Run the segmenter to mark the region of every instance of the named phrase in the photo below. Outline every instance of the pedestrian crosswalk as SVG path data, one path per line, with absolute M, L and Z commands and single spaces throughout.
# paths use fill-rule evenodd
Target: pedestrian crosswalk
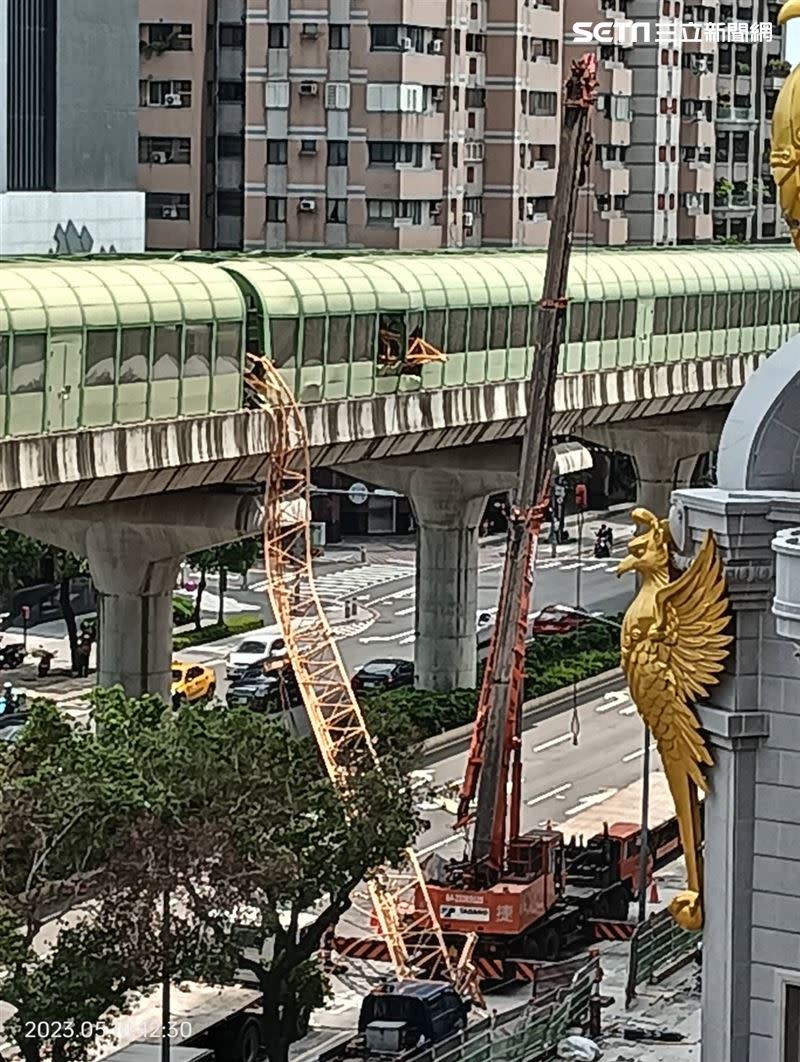
M 399 563 L 369 563 L 333 571 L 315 574 L 315 586 L 322 601 L 335 602 L 395 581 L 410 578 L 414 572 L 414 565 Z M 250 585 L 251 591 L 260 591 L 266 589 L 268 581 L 264 580 Z

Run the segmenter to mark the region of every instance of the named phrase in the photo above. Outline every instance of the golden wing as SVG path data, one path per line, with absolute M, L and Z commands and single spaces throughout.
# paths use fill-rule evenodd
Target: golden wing
M 668 648 L 669 667 L 673 675 L 677 695 L 684 701 L 692 701 L 707 694 L 710 687 L 716 684 L 728 653 L 732 637 L 723 633 L 728 625 L 728 604 L 723 570 L 711 533 L 707 532 L 700 550 L 688 569 L 678 579 L 659 590 L 656 595 L 656 635 Z

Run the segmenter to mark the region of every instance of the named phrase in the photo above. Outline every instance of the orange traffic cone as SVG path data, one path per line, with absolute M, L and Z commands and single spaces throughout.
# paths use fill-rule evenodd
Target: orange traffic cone
M 660 902 L 660 899 L 656 880 L 652 879 L 649 898 L 649 904 L 656 904 Z

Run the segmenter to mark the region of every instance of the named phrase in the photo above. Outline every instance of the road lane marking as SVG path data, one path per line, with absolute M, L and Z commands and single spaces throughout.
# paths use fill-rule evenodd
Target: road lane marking
M 388 635 L 375 635 L 364 638 L 360 638 L 359 641 L 363 644 L 378 642 L 391 642 L 410 635 L 412 641 L 414 637 L 414 631 L 406 631 Z
M 644 747 L 637 750 L 622 757 L 621 762 L 625 763 L 630 762 L 638 758 L 643 757 L 644 753 Z M 655 745 L 651 743 L 650 747 L 650 751 L 655 750 Z
M 617 788 L 609 788 L 583 798 L 572 808 L 566 810 L 565 815 L 568 817 L 575 815 L 601 803 L 609 799 L 619 791 Z
M 533 747 L 533 752 L 540 752 L 555 746 L 569 740 L 573 737 L 569 732 L 560 736 Z
M 628 706 L 620 709 L 619 714 L 624 716 L 631 715 L 636 713 L 637 709 L 636 705 L 632 703 Z
M 417 855 L 421 857 L 425 856 L 462 839 L 460 835 L 454 834 L 455 835 L 443 839 L 417 851 Z
M 603 713 L 612 709 L 618 708 L 630 700 L 630 694 L 626 691 L 616 691 L 604 694 L 604 703 L 596 706 L 595 711 L 598 713 Z
M 415 606 L 411 606 L 411 607 L 398 610 L 394 613 L 396 617 L 398 617 L 413 614 L 415 611 Z
M 574 563 L 564 564 L 561 565 L 561 571 L 569 571 L 574 570 L 580 567 L 579 561 Z
M 566 783 L 549 791 L 526 801 L 527 806 L 532 806 L 552 797 L 557 797 L 565 791 L 572 787 L 572 783 Z

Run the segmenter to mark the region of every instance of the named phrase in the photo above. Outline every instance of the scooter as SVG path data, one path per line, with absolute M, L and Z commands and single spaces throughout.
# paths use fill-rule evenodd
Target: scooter
M 594 545 L 593 554 L 595 558 L 609 558 L 611 555 L 611 548 L 608 539 L 605 537 L 596 537 Z
M 6 670 L 10 670 L 18 668 L 24 663 L 26 653 L 22 643 L 12 643 L 0 648 L 0 669 Z

